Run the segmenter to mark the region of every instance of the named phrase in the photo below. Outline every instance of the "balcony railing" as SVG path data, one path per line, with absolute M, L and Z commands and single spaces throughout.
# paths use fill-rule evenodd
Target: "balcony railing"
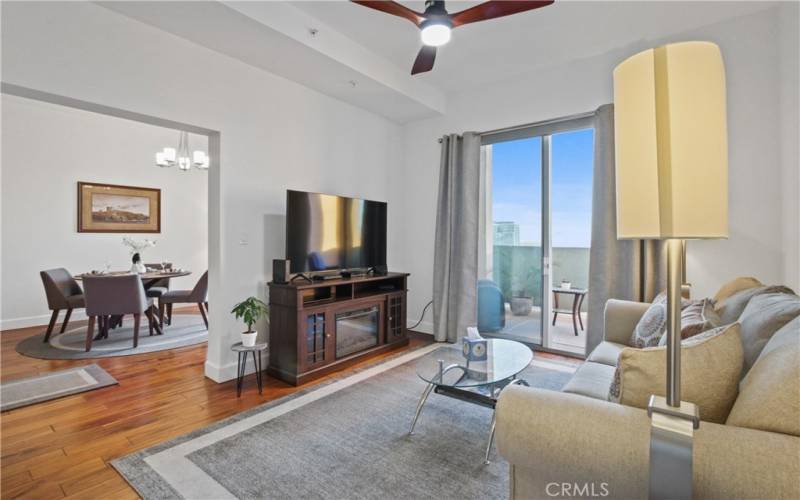
M 535 306 L 541 306 L 542 275 L 541 271 L 542 261 L 542 248 L 538 246 L 524 246 L 494 245 L 493 250 L 493 265 L 491 277 L 499 287 L 507 301 L 514 296 L 524 296 L 533 298 Z M 551 269 L 553 286 L 559 286 L 563 278 L 570 281 L 574 288 L 588 288 L 589 268 L 589 248 L 553 247 L 552 252 L 552 262 Z M 586 302 L 581 310 L 586 310 Z

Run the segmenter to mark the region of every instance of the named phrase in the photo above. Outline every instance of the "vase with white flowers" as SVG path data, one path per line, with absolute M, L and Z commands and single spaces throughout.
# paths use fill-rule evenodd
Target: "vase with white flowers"
M 146 272 L 146 268 L 142 262 L 141 255 L 144 250 L 156 246 L 156 241 L 151 239 L 135 240 L 125 235 L 122 240 L 124 245 L 128 247 L 132 258 L 132 266 L 130 272 L 135 273 L 142 274 Z

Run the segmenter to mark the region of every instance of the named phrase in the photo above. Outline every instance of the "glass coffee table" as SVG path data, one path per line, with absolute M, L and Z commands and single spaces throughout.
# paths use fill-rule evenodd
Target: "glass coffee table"
M 463 353 L 461 343 L 439 348 L 425 355 L 418 361 L 416 369 L 418 376 L 428 383 L 418 403 L 409 433 L 413 434 L 415 426 L 424 405 L 431 392 L 494 409 L 501 390 L 511 384 L 528 385 L 525 381 L 516 377 L 532 362 L 533 354 L 530 348 L 519 342 L 501 339 L 487 339 L 487 359 L 483 361 L 469 361 Z M 485 456 L 485 463 L 489 464 L 489 456 L 494 437 L 495 425 L 495 415 L 493 411 L 489 436 Z

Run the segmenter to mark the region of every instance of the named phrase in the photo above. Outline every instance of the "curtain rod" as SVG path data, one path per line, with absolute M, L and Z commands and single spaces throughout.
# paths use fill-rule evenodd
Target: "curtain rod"
M 591 112 L 585 112 L 557 118 L 536 122 L 502 128 L 479 132 L 476 133 L 481 136 L 488 136 L 523 129 L 556 124 L 561 122 L 592 117 L 596 114 L 595 110 Z M 442 143 L 442 138 L 439 138 L 437 142 Z

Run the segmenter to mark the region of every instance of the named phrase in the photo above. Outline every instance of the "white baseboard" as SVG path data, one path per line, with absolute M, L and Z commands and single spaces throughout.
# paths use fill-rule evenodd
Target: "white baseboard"
M 205 376 L 218 383 L 226 382 L 237 378 L 237 363 L 232 362 L 221 366 L 208 361 L 206 361 L 204 366 Z M 252 357 L 248 352 L 248 360 L 246 366 L 245 375 L 256 373 Z M 263 368 L 266 369 L 268 361 L 267 357 L 262 354 L 262 360 Z
M 428 334 L 433 335 L 434 331 L 433 324 L 431 320 L 423 320 L 420 324 L 413 329 L 414 331 Z M 407 320 L 407 328 L 411 328 L 417 321 Z
M 42 315 L 5 319 L 0 320 L 0 330 L 8 330 L 38 326 L 46 327 L 49 323 L 50 319 L 52 313 Z M 79 310 L 74 310 L 70 318 L 70 323 L 76 321 L 87 320 L 85 310 L 81 309 Z M 65 311 L 61 311 L 56 325 L 60 327 L 66 313 Z

